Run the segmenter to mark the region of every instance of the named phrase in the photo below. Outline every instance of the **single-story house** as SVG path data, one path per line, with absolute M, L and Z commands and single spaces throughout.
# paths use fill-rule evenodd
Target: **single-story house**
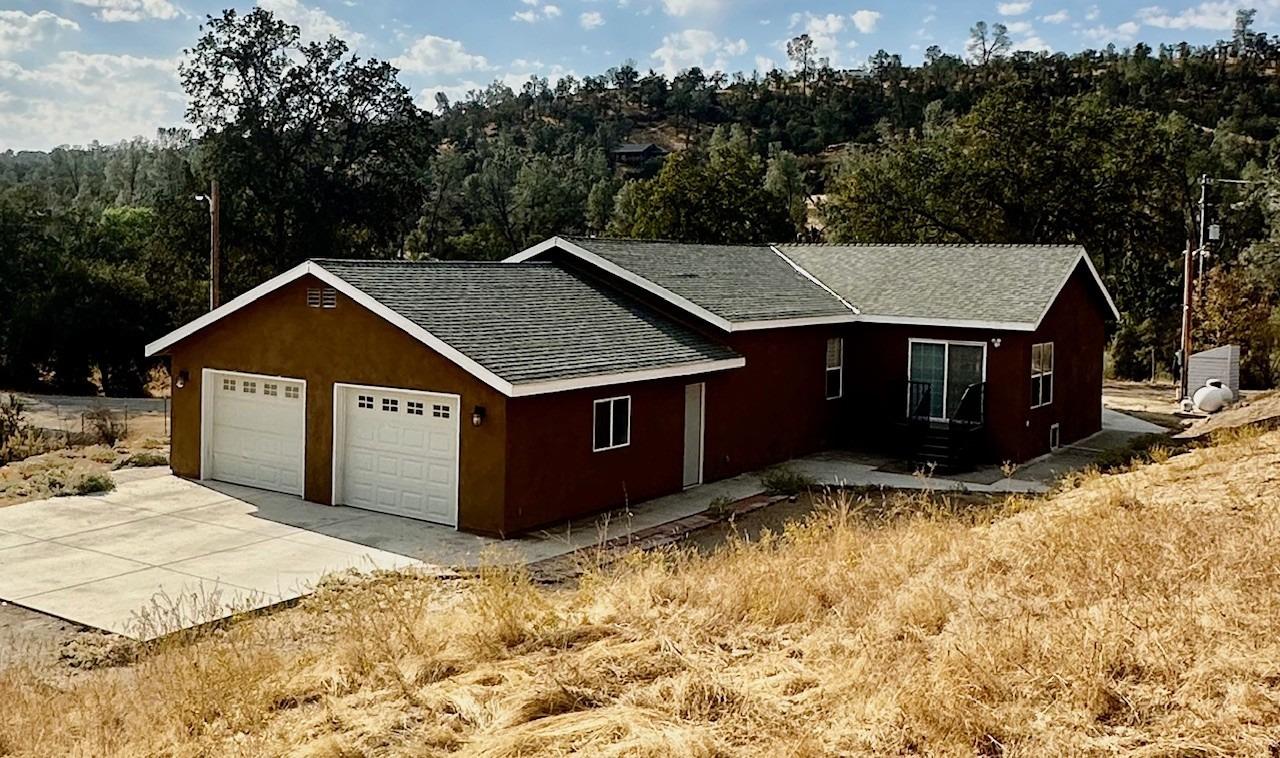
M 625 143 L 617 146 L 610 151 L 610 156 L 616 162 L 622 164 L 640 164 L 648 161 L 666 156 L 669 152 L 655 143 Z
M 1104 326 L 1116 309 L 1084 250 L 1074 246 L 928 245 L 708 245 L 556 237 L 500 263 L 308 260 L 147 346 L 148 355 L 168 355 L 174 379 L 171 464 L 176 474 L 292 493 L 318 503 L 350 505 L 503 536 L 667 494 L 836 445 L 882 446 L 905 439 L 925 458 L 956 427 L 975 458 L 1022 461 L 1100 429 Z

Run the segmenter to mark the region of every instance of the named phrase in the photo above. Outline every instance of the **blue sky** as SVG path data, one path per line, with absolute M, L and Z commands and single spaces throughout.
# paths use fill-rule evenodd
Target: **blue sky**
M 969 26 L 978 19 L 1007 24 L 1017 48 L 1064 51 L 1146 42 L 1206 42 L 1229 36 L 1238 1 L 1126 0 L 1117 3 L 1082 0 L 887 0 L 767 2 L 760 0 L 258 0 L 310 36 L 341 35 L 359 54 L 393 60 L 402 70 L 401 80 L 428 106 L 438 90 L 454 98 L 496 79 L 517 87 L 533 73 L 550 78 L 598 73 L 629 58 L 640 68 L 672 73 L 692 65 L 746 72 L 786 64 L 785 41 L 806 30 L 836 66 L 859 66 L 880 47 L 900 54 L 909 62 L 918 61 L 929 44 L 962 55 Z M 156 126 L 181 124 L 184 102 L 175 74 L 182 49 L 195 41 L 199 21 L 229 4 L 195 0 L 0 0 L 0 149 L 32 149 L 153 135 Z M 1280 0 L 1254 0 L 1243 5 L 1258 8 L 1257 30 L 1275 34 L 1280 23 Z

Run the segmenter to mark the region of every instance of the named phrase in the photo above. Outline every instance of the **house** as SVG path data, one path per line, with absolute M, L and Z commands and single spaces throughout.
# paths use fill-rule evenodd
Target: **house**
M 1088 257 L 1079 247 L 981 246 L 700 245 L 555 237 L 500 263 L 311 260 L 289 270 L 147 346 L 148 355 L 167 354 L 174 379 L 171 465 L 179 476 L 222 480 L 504 536 L 666 494 L 836 445 L 883 446 L 888 439 L 914 439 L 925 453 L 938 432 L 962 423 L 967 445 L 988 460 L 1025 460 L 1100 429 L 1104 324 L 1116 311 Z
M 642 164 L 650 160 L 663 157 L 668 154 L 667 150 L 654 143 L 626 143 L 618 146 L 610 151 L 611 158 L 618 164 L 631 165 Z

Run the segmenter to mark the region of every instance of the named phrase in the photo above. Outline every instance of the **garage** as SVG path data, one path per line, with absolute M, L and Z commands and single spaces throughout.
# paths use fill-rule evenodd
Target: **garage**
M 453 526 L 458 521 L 458 484 L 459 396 L 389 388 L 335 384 L 335 456 L 334 503 Z
M 206 370 L 203 377 L 205 430 L 202 449 L 202 478 L 222 481 L 302 496 L 303 491 L 305 456 L 305 382 L 301 380 L 245 373 Z

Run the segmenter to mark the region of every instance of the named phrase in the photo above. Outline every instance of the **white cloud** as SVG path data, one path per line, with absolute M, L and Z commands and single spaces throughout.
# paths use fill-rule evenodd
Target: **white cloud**
M 722 0 L 662 0 L 663 8 L 668 15 L 679 17 L 694 15 L 707 15 L 719 10 L 722 4 Z
M 158 127 L 183 125 L 186 101 L 177 79 L 178 58 L 169 59 L 62 51 L 47 65 L 29 68 L 5 60 L 0 62 L 0 136 L 0 144 L 13 149 L 47 149 L 62 144 L 84 144 L 93 140 L 113 142 L 137 136 L 153 136 Z
M 353 48 L 363 45 L 365 39 L 364 35 L 351 29 L 346 23 L 332 16 L 323 10 L 306 6 L 298 0 L 258 0 L 258 6 L 270 11 L 283 21 L 299 27 L 301 36 L 304 41 L 323 41 L 332 36 L 345 41 Z
M 858 31 L 864 34 L 871 33 L 876 27 L 882 15 L 880 12 L 869 10 L 858 10 L 852 14 L 852 20 Z
M 1068 11 L 1064 9 L 1051 14 L 1040 17 L 1040 20 L 1045 23 L 1052 24 L 1060 24 L 1070 20 L 1070 15 Z
M 1137 11 L 1136 18 L 1144 24 L 1155 27 L 1169 29 L 1195 29 L 1223 31 L 1233 29 L 1236 11 L 1241 6 L 1237 2 L 1202 2 L 1198 5 L 1173 14 L 1167 12 L 1164 8 L 1157 6 L 1144 7 Z
M 65 32 L 78 31 L 80 27 L 75 22 L 44 10 L 31 14 L 16 10 L 0 10 L 0 55 L 5 55 L 41 46 L 55 39 Z
M 1086 39 L 1096 44 L 1125 43 L 1133 41 L 1140 29 L 1140 25 L 1132 21 L 1126 21 L 1114 27 L 1102 25 L 1081 29 L 1080 34 Z
M 1026 21 L 1012 21 L 1006 25 L 1009 33 L 1017 35 L 1027 34 L 1033 31 L 1033 27 L 1031 23 Z
M 581 27 L 588 30 L 596 28 L 606 23 L 603 16 L 600 12 L 592 11 L 581 13 L 579 20 Z
M 150 19 L 169 20 L 185 15 L 168 0 L 72 0 L 77 4 L 98 9 L 94 13 L 96 18 L 105 22 L 134 22 Z
M 426 35 L 416 40 L 402 55 L 392 60 L 392 64 L 404 71 L 439 74 L 456 74 L 476 70 L 485 70 L 491 68 L 484 56 L 468 52 L 460 41 L 431 35 Z
M 1097 4 L 1089 7 L 1085 14 L 1085 19 L 1089 21 L 1097 20 L 1100 16 L 1101 12 Z
M 1052 48 L 1043 38 L 1033 33 L 1023 38 L 1012 43 L 1013 50 L 1033 52 L 1041 52 L 1048 53 L 1052 52 Z
M 763 56 L 755 56 L 755 70 L 763 74 L 767 73 L 777 68 L 776 62 L 771 58 Z
M 1032 2 L 1002 2 L 997 5 L 997 9 L 1000 14 L 1006 16 L 1015 16 L 1025 14 L 1032 8 Z
M 518 11 L 511 16 L 512 20 L 533 24 L 543 19 L 555 18 L 562 14 L 561 8 L 553 4 L 541 4 L 539 0 L 521 0 L 525 5 L 529 6 L 529 10 Z
M 719 70 L 727 69 L 728 59 L 746 53 L 748 45 L 744 39 L 735 40 L 717 37 L 713 32 L 697 29 L 688 29 L 677 33 L 665 35 L 661 46 L 651 54 L 651 58 L 660 62 L 660 69 L 669 76 L 694 66 Z

